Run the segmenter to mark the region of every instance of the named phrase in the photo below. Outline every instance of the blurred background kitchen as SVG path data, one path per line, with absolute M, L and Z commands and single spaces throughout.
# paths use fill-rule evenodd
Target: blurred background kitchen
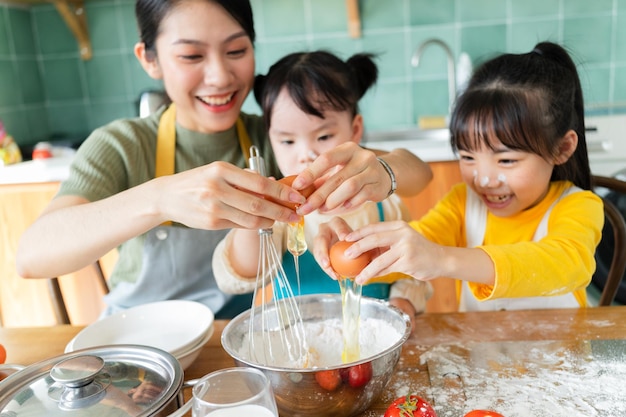
M 388 133 L 410 131 L 420 127 L 444 127 L 452 90 L 461 90 L 471 68 L 500 52 L 528 52 L 538 41 L 549 40 L 566 45 L 578 63 L 592 132 L 588 139 L 602 154 L 594 158 L 594 169 L 608 175 L 626 167 L 626 148 L 620 148 L 619 139 L 626 127 L 626 0 L 251 0 L 255 16 L 257 72 L 265 73 L 271 64 L 290 51 L 326 48 L 345 58 L 359 51 L 379 53 L 380 80 L 361 102 L 367 133 L 366 143 L 379 145 L 394 136 Z M 144 91 L 161 89 L 160 83 L 147 77 L 132 52 L 138 38 L 132 0 L 60 0 L 55 3 L 44 0 L 17 0 L 0 4 L 0 120 L 19 146 L 25 160 L 31 159 L 33 147 L 40 142 L 76 148 L 93 129 L 117 118 L 139 115 L 139 98 Z M 0 226 L 18 225 L 1 239 L 0 274 L 5 277 L 14 274 L 14 243 L 25 226 L 35 218 L 52 195 L 66 172 L 67 164 L 48 162 L 45 176 L 29 178 L 30 173 L 40 172 L 42 165 L 28 165 L 30 161 L 11 171 L 0 166 L 0 206 Z M 431 163 L 436 176 L 431 187 L 409 204 L 414 215 L 419 216 L 459 179 L 455 158 L 449 151 L 446 137 L 413 142 L 399 141 Z M 0 323 L 25 324 L 18 317 L 33 314 L 33 305 L 48 304 L 48 289 L 35 289 L 36 283 L 16 279 L 10 284 L 0 282 Z M 417 67 L 410 64 L 420 45 L 431 38 L 440 39 L 450 52 L 440 44 L 429 44 L 421 52 Z M 88 322 L 97 311 L 81 313 L 70 307 L 73 322 Z M 84 287 L 72 291 L 63 287 L 66 298 L 87 297 Z M 243 111 L 260 113 L 255 101 L 249 96 Z M 48 312 L 41 312 L 42 324 L 53 320 Z M 22 297 L 40 292 L 35 300 Z M 87 307 L 98 310 L 97 301 Z
M 257 71 L 263 72 L 280 57 L 294 50 L 328 48 L 345 57 L 359 51 L 379 52 L 380 82 L 361 103 L 366 125 L 370 131 L 415 125 L 421 116 L 446 114 L 448 106 L 447 60 L 444 50 L 434 45 L 425 50 L 420 67 L 410 66 L 412 54 L 422 41 L 435 36 L 447 43 L 457 62 L 462 51 L 467 53 L 475 65 L 499 52 L 526 52 L 538 41 L 546 39 L 567 45 L 578 60 L 589 112 L 607 113 L 626 110 L 626 0 L 466 0 L 358 0 L 361 37 L 350 37 L 348 13 L 350 0 L 252 0 L 258 39 L 256 43 Z M 144 73 L 133 54 L 133 47 L 138 38 L 134 17 L 134 2 L 130 0 L 85 0 L 86 35 L 91 44 L 91 59 L 83 59 L 78 41 L 53 4 L 34 0 L 17 0 L 0 6 L 0 118 L 19 145 L 28 146 L 44 140 L 80 141 L 93 129 L 116 118 L 137 115 L 137 99 L 142 91 L 161 87 Z M 259 112 L 251 97 L 244 110 Z M 69 0 L 69 6 L 83 3 Z

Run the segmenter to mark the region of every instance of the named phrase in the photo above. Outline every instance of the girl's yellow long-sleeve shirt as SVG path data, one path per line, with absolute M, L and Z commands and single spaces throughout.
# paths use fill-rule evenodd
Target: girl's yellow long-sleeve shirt
M 533 235 L 546 212 L 550 207 L 572 183 L 565 181 L 552 182 L 545 198 L 536 206 L 510 217 L 498 217 L 488 212 L 483 245 L 477 246 L 488 254 L 495 266 L 495 284 L 491 285 L 468 283 L 472 292 L 479 301 L 502 298 L 562 295 L 573 292 L 581 305 L 586 305 L 585 289 L 590 282 L 595 266 L 594 252 L 600 240 L 604 219 L 602 200 L 591 191 L 582 191 L 569 194 L 555 204 L 549 216 L 547 235 L 537 242 L 533 242 Z M 410 223 L 413 228 L 432 241 L 445 246 L 466 247 L 465 213 L 467 184 L 458 184 L 431 210 L 419 220 Z

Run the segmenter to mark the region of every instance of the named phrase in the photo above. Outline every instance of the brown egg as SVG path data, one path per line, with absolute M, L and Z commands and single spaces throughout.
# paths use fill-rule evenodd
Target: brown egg
M 296 210 L 298 204 L 286 201 L 280 201 L 274 198 L 268 197 L 268 199 L 276 203 L 292 209 L 292 210 Z M 301 190 L 296 190 L 306 198 L 308 198 L 316 189 L 315 185 L 310 185 L 305 188 Z M 297 175 L 293 175 L 282 178 L 278 181 L 286 185 L 291 186 L 293 182 Z
M 331 267 L 343 278 L 352 278 L 359 274 L 371 261 L 371 254 L 368 252 L 363 253 L 354 259 L 347 258 L 344 254 L 345 250 L 351 246 L 353 242 L 342 241 L 338 241 L 330 248 L 329 255 Z

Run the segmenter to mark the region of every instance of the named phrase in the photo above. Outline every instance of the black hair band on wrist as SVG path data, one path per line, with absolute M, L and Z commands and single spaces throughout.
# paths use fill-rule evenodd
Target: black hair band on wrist
M 393 171 L 389 165 L 386 161 L 379 157 L 377 157 L 377 159 L 383 167 L 389 176 L 391 181 L 391 186 L 389 191 L 387 195 L 388 198 L 390 196 L 396 191 L 397 187 L 397 183 L 395 175 Z

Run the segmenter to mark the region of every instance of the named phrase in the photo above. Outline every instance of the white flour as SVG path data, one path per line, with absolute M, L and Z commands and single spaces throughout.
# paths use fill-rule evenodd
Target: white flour
M 624 345 L 614 341 L 584 341 L 562 342 L 548 341 L 543 342 L 507 342 L 441 346 L 433 348 L 421 356 L 422 364 L 428 365 L 432 388 L 427 394 L 432 400 L 439 417 L 456 417 L 474 409 L 490 409 L 509 417 L 548 416 L 555 417 L 626 417 L 626 367 Z
M 334 366 L 342 364 L 341 354 L 343 349 L 343 323 L 340 318 L 324 320 L 316 323 L 308 322 L 304 323 L 306 337 L 309 348 L 309 360 L 306 366 L 312 368 Z M 371 318 L 362 319 L 360 320 L 359 335 L 359 342 L 361 358 L 368 358 L 381 352 L 393 345 L 402 337 L 401 333 L 383 320 Z M 238 355 L 245 360 L 250 360 L 250 346 L 246 343 L 242 343 L 242 347 L 238 350 Z M 278 351 L 280 344 L 278 339 L 285 334 L 275 333 L 270 336 L 272 346 Z M 298 364 L 288 363 L 275 363 L 276 366 L 299 368 Z M 282 357 L 277 353 L 274 357 Z M 258 347 L 257 351 L 263 348 Z

